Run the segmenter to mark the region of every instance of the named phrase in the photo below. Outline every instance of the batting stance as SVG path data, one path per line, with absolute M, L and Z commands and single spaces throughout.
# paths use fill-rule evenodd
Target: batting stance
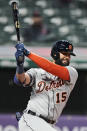
M 62 111 L 66 104 L 71 92 L 73 89 L 77 80 L 78 76 L 77 70 L 70 66 L 69 67 L 71 55 L 75 56 L 75 54 L 73 52 L 73 45 L 66 40 L 59 40 L 61 41 L 57 41 L 53 46 L 51 51 L 51 55 L 53 59 L 53 62 L 50 61 L 31 52 L 26 49 L 25 48 L 23 43 L 17 44 L 16 47 L 17 50 L 15 54 L 16 59 L 17 63 L 16 73 L 14 78 L 14 82 L 19 85 L 23 85 L 23 86 L 28 88 L 32 88 L 31 96 L 26 108 L 23 113 L 23 114 L 18 123 L 19 125 L 19 131 L 56 131 L 56 128 L 55 130 L 54 125 L 57 121 Z M 24 57 L 26 56 L 38 65 L 41 68 L 32 68 L 30 69 L 26 72 L 24 72 Z M 22 59 L 20 61 L 20 55 Z

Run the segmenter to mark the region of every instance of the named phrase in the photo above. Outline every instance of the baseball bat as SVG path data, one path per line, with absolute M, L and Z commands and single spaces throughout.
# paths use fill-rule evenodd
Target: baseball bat
M 12 8 L 13 14 L 13 18 L 16 31 L 17 39 L 18 43 L 20 43 L 20 29 L 19 16 L 19 12 L 18 8 L 19 2 L 16 0 L 11 0 L 10 3 L 10 4 Z
M 10 3 L 11 6 L 13 11 L 13 15 L 14 23 L 16 31 L 17 39 L 17 43 L 21 43 L 20 38 L 20 29 L 19 16 L 18 6 L 19 4 L 18 0 L 11 0 Z M 23 59 L 23 57 L 21 56 L 19 56 L 19 60 L 22 61 Z

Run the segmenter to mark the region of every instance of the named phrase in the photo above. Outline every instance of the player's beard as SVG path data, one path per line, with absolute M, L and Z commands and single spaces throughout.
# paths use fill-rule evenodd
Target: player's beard
M 58 59 L 54 62 L 57 64 L 63 66 L 67 66 L 71 63 L 70 62 L 67 58 L 65 63 L 64 61 L 63 63 L 64 59 L 64 57 L 63 59 Z

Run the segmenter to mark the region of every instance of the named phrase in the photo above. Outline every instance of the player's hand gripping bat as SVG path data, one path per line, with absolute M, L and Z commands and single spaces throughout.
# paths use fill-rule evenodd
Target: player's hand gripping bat
M 20 28 L 19 17 L 19 13 L 18 8 L 19 2 L 16 0 L 11 0 L 10 2 L 11 8 L 12 6 L 13 15 L 14 23 L 16 31 L 17 36 L 17 40 L 19 44 L 20 42 Z

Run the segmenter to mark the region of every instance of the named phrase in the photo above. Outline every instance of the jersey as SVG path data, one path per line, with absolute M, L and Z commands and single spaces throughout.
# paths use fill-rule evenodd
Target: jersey
M 58 77 L 51 74 L 40 68 L 32 68 L 26 72 L 31 76 L 31 81 L 29 86 L 32 88 L 31 97 L 30 95 L 30 100 L 28 102 L 26 110 L 31 110 L 37 114 L 40 115 L 40 114 L 47 118 L 51 120 L 57 121 L 62 111 L 66 104 L 71 92 L 73 89 L 75 85 L 76 81 L 78 77 L 78 73 L 77 73 L 76 69 L 70 66 L 65 67 L 68 69 L 70 77 L 70 81 L 66 81 L 61 79 Z

